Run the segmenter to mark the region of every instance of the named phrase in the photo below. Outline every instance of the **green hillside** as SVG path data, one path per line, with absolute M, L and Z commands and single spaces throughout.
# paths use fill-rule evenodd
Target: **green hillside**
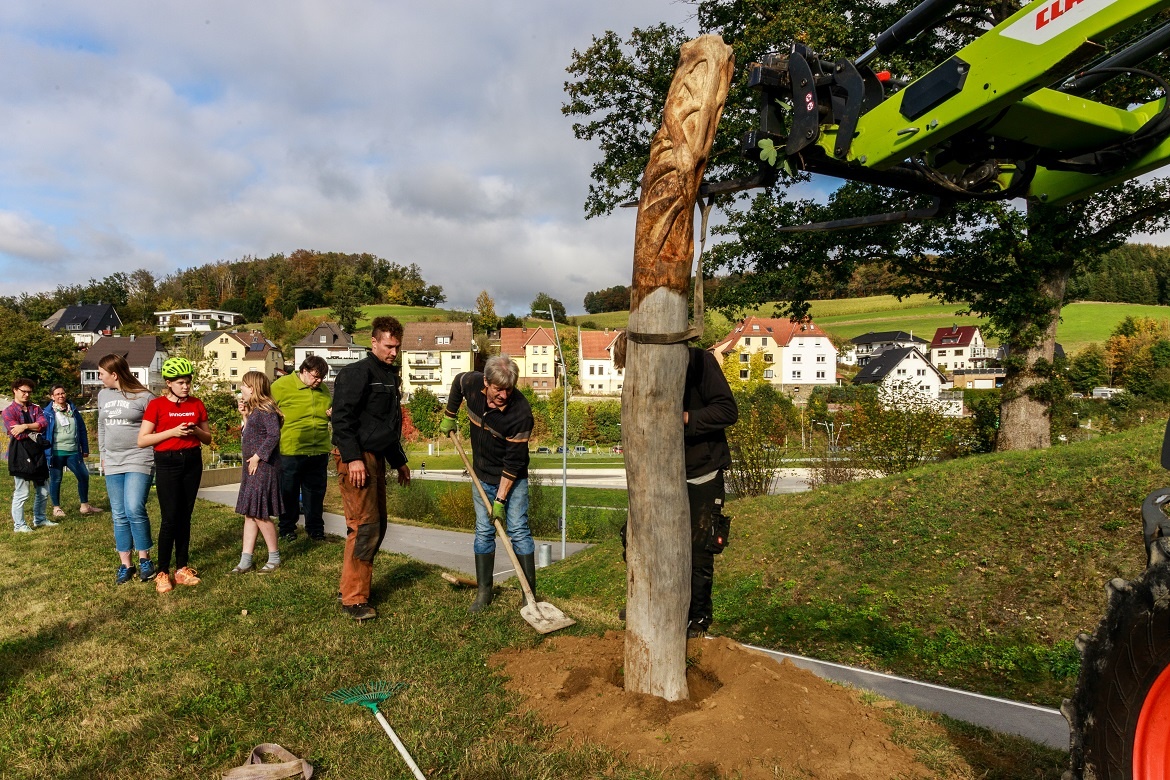
M 1079 632 L 1093 630 L 1105 605 L 1103 585 L 1114 577 L 1136 578 L 1144 564 L 1139 507 L 1148 491 L 1166 484 L 1168 476 L 1157 464 L 1162 423 L 1106 437 L 1043 451 L 986 455 L 928 466 L 904 475 L 799 494 L 731 501 L 726 511 L 732 518 L 731 543 L 716 566 L 714 629 L 739 640 L 994 695 L 1052 705 L 1071 692 L 1080 663 L 1072 641 Z M 545 592 L 585 602 L 602 613 L 614 614 L 625 598 L 625 581 L 619 543 L 610 541 L 573 558 L 542 579 Z
M 941 304 L 926 295 L 915 295 L 899 301 L 893 296 L 881 296 L 853 299 L 813 301 L 811 311 L 814 321 L 836 340 L 842 342 L 872 331 L 906 331 L 930 341 L 937 328 L 965 324 L 985 325 L 984 319 L 956 314 L 963 308 L 961 304 Z M 1064 307 L 1057 335 L 1058 340 L 1070 356 L 1092 342 L 1104 342 L 1118 323 L 1128 316 L 1170 319 L 1170 307 L 1116 303 L 1076 302 Z M 628 324 L 628 311 L 578 316 L 578 322 L 591 321 L 601 327 L 622 328 Z M 731 323 L 718 312 L 713 315 L 718 329 L 722 334 L 730 330 Z M 773 316 L 774 304 L 766 304 L 749 313 L 767 317 Z

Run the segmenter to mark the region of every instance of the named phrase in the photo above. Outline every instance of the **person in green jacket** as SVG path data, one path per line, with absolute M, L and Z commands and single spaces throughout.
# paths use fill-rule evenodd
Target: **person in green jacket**
M 328 456 L 332 448 L 330 426 L 332 398 L 322 383 L 329 373 L 329 365 L 320 356 L 307 356 L 296 373 L 278 378 L 271 386 L 272 395 L 284 418 L 280 436 L 281 474 L 280 480 L 284 510 L 279 518 L 279 532 L 282 539 L 294 542 L 302 497 L 304 506 L 306 533 L 314 540 L 324 540 L 323 502 L 326 491 Z

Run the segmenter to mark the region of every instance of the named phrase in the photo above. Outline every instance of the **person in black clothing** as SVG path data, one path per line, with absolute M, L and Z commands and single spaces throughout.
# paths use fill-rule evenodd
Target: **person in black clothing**
M 519 375 L 518 365 L 506 355 L 489 357 L 483 372 L 467 372 L 457 375 L 453 382 L 440 430 L 444 436 L 456 430 L 459 407 L 466 400 L 469 416 L 474 470 L 492 504 L 485 507 L 478 492 L 473 490 L 476 515 L 474 550 L 478 590 L 476 598 L 469 611 L 478 612 L 491 603 L 495 554 L 495 535 L 493 519 L 502 521 L 531 589 L 535 593 L 535 545 L 528 525 L 528 444 L 534 424 L 531 408 L 526 398 L 514 389 Z
M 683 402 L 685 466 L 692 536 L 691 577 L 691 596 L 688 614 L 688 637 L 703 636 L 709 629 L 713 616 L 712 593 L 714 556 L 721 552 L 726 541 L 728 522 L 722 513 L 725 496 L 724 471 L 731 466 L 731 456 L 725 430 L 738 420 L 738 408 L 728 383 L 715 357 L 708 351 L 691 346 L 689 350 Z M 624 368 L 626 342 L 624 332 L 614 344 L 614 367 Z M 621 535 L 624 549 L 626 538 L 624 525 Z
M 373 561 L 387 530 L 386 463 L 398 472 L 399 485 L 410 485 L 410 471 L 401 442 L 402 421 L 399 370 L 394 364 L 401 344 L 403 327 L 394 317 L 377 317 L 372 323 L 371 348 L 366 358 L 343 368 L 337 375 L 333 396 L 333 444 L 346 520 L 347 533 L 340 584 L 342 608 L 351 617 L 359 621 L 376 617 L 376 611 L 369 603 Z

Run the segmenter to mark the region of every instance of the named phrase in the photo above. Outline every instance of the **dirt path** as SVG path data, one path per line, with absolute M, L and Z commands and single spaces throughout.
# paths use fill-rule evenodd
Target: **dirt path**
M 823 778 L 827 780 L 871 780 L 932 777 L 932 773 L 916 761 L 910 751 L 892 743 L 879 711 L 862 703 L 856 692 L 833 685 L 787 662 L 780 663 L 722 637 L 688 642 L 690 700 L 670 703 L 656 697 L 626 693 L 622 687 L 624 632 L 609 632 L 603 637 L 557 637 L 531 650 L 505 650 L 491 659 L 510 680 L 505 687 L 524 696 L 526 705 L 571 738 L 603 744 L 627 755 L 633 762 L 662 769 L 685 768 L 697 777 L 738 772 L 744 780 L 774 780 L 778 778 Z

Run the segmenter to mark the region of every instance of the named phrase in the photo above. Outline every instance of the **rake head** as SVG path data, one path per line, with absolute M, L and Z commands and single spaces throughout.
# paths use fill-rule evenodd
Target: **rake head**
M 398 682 L 375 681 L 351 687 L 338 689 L 326 695 L 323 700 L 336 703 L 351 704 L 357 704 L 376 712 L 380 703 L 404 690 L 408 687 L 408 683 Z

